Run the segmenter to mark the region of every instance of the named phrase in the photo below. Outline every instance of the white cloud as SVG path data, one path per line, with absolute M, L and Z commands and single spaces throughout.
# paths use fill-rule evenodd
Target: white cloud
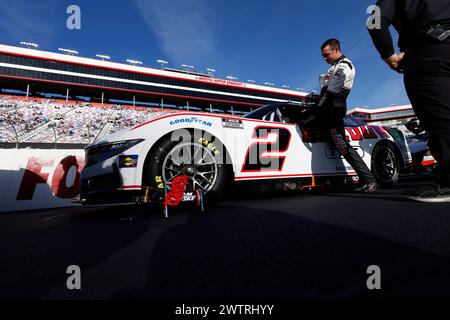
M 24 0 L 15 0 L 13 1 L 4 1 L 0 2 L 0 29 L 4 35 L 5 34 L 17 41 L 23 40 L 26 41 L 47 42 L 55 33 L 52 26 L 49 22 L 52 14 L 50 2 L 46 1 L 33 2 Z
M 178 0 L 134 0 L 141 15 L 144 21 L 150 29 L 156 35 L 160 42 L 160 46 L 167 56 L 171 64 L 188 63 L 186 64 L 207 63 L 212 60 L 215 50 L 215 15 L 208 4 L 207 0 L 192 0 L 188 1 Z

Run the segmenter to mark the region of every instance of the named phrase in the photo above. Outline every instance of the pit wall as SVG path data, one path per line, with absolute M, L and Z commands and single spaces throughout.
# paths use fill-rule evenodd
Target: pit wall
M 76 206 L 77 204 L 72 203 L 72 199 L 78 196 L 80 192 L 80 173 L 84 166 L 84 149 L 49 150 L 41 149 L 0 149 L 0 212 L 17 211 L 63 207 Z

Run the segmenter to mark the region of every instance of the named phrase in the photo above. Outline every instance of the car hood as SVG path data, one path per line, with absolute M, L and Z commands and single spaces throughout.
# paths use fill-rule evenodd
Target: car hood
M 129 128 L 107 135 L 100 139 L 95 141 L 91 144 L 89 146 L 99 145 L 107 143 L 109 143 L 122 140 L 126 140 L 126 135 L 130 130 Z

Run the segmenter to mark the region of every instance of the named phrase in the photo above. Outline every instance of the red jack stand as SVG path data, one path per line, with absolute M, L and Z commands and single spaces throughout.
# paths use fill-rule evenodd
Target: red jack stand
M 186 185 L 188 181 L 188 177 L 184 176 L 179 176 L 171 182 L 166 183 L 165 190 L 154 193 L 152 188 L 148 187 L 145 190 L 144 195 L 141 199 L 140 203 L 145 204 L 153 204 L 162 205 L 165 218 L 168 218 L 169 211 L 169 207 L 176 207 L 180 205 L 184 200 L 184 196 Z M 195 205 L 197 212 L 205 213 L 204 198 L 203 192 L 199 190 L 195 190 Z

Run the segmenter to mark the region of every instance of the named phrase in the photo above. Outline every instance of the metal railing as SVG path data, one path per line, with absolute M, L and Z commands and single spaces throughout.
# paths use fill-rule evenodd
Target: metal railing
M 73 140 L 70 135 L 63 133 L 64 127 L 58 127 L 57 123 L 53 122 L 49 122 L 47 128 L 38 132 L 34 135 L 28 135 L 34 130 L 26 131 L 22 130 L 18 125 L 7 121 L 3 122 L 0 122 L 0 148 L 3 147 L 11 148 L 13 144 L 16 149 L 34 146 L 43 146 L 48 149 L 51 144 L 53 149 L 57 149 L 63 146 L 71 145 L 79 147 L 87 146 L 94 141 L 96 135 L 93 134 L 92 125 L 88 124 L 84 127 L 86 132 L 80 135 L 73 133 Z

